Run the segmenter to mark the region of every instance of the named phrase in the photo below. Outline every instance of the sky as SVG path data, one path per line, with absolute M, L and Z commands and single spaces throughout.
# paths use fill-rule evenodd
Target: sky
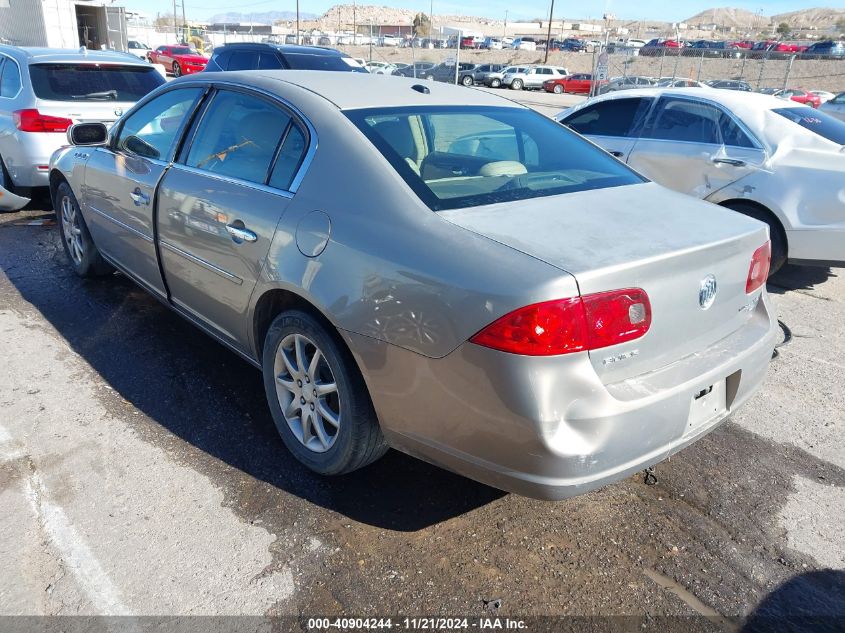
M 554 15 L 556 19 L 598 19 L 606 12 L 614 13 L 619 19 L 637 19 L 671 21 L 681 21 L 709 8 L 727 6 L 740 8 L 769 15 L 822 6 L 835 6 L 841 0 L 727 0 L 723 2 L 716 0 L 612 0 L 583 0 L 576 2 L 556 0 Z M 470 0 L 444 1 L 434 0 L 434 14 L 460 14 L 504 19 L 506 9 L 510 19 L 530 19 L 549 14 L 549 2 L 541 0 L 522 0 L 518 3 L 501 0 L 487 0 L 474 2 Z M 203 20 L 215 14 L 232 11 L 245 13 L 271 11 L 295 11 L 295 0 L 184 0 L 188 19 Z M 121 0 L 127 8 L 154 17 L 156 13 L 173 13 L 173 0 Z M 363 0 L 360 4 L 384 5 L 428 12 L 431 0 Z M 300 12 L 320 15 L 335 4 L 344 3 L 331 0 L 300 0 Z M 177 0 L 177 13 L 181 13 L 181 0 Z

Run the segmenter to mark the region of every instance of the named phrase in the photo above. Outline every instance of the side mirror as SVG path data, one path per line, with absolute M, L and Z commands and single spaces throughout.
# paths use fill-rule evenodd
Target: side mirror
M 108 139 L 108 130 L 104 123 L 83 123 L 72 125 L 67 132 L 67 138 L 71 145 L 78 146 L 88 146 L 104 144 Z

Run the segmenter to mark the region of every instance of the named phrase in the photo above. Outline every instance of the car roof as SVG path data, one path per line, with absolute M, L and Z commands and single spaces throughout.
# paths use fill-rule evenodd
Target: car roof
M 296 70 L 252 70 L 248 71 L 204 72 L 191 78 L 249 85 L 255 85 L 257 79 L 261 80 L 261 87 L 274 93 L 274 82 L 296 86 L 316 94 L 343 110 L 386 107 L 421 106 L 453 106 L 457 104 L 464 106 L 517 108 L 522 109 L 526 107 L 510 100 L 486 91 L 448 84 L 394 76 L 330 71 Z M 419 86 L 425 90 L 416 90 L 413 86 Z
M 76 49 L 63 49 L 39 47 L 20 47 L 0 45 L 0 53 L 4 53 L 22 63 L 28 64 L 33 63 L 51 63 L 82 62 L 119 63 L 127 65 L 150 66 L 147 62 L 127 53 L 119 51 Z
M 303 54 L 319 56 L 343 56 L 343 53 L 335 49 L 315 46 L 288 44 L 279 44 L 268 42 L 241 42 L 237 43 L 229 43 L 215 48 L 215 52 L 222 51 L 226 49 L 260 47 L 269 47 L 286 54 Z
M 740 111 L 752 108 L 776 109 L 790 106 L 790 102 L 768 95 L 752 92 L 744 92 L 716 89 L 692 92 L 682 88 L 640 88 L 611 93 L 592 99 L 589 103 L 617 98 L 645 97 L 678 96 L 709 100 L 720 104 L 730 109 Z M 792 105 L 798 106 L 794 101 Z

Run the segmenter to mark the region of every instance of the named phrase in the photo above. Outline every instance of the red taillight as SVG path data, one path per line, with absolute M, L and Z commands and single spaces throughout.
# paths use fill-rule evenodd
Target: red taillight
M 478 333 L 470 339 L 473 343 L 501 351 L 530 356 L 544 356 L 559 355 L 611 346 L 641 337 L 648 331 L 651 323 L 651 307 L 646 293 L 640 289 L 627 289 L 547 302 L 523 307 L 502 317 Z
M 746 284 L 746 293 L 749 294 L 755 291 L 766 283 L 770 269 L 771 251 L 771 246 L 770 241 L 768 241 L 756 250 L 752 257 Z
M 65 132 L 74 123 L 70 119 L 41 114 L 37 109 L 24 109 L 13 112 L 15 125 L 20 131 L 29 132 Z

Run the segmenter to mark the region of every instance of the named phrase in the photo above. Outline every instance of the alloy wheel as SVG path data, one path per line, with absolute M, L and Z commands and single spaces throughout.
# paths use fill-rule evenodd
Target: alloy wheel
M 292 433 L 303 446 L 316 453 L 326 452 L 333 446 L 338 436 L 341 420 L 340 394 L 336 380 L 324 354 L 311 339 L 302 334 L 294 333 L 284 337 L 277 349 L 274 361 L 276 390 L 282 412 Z
M 65 196 L 61 199 L 60 208 L 62 222 L 63 236 L 67 245 L 70 255 L 75 264 L 80 265 L 84 257 L 84 245 L 82 239 L 82 230 L 80 224 L 78 211 L 69 196 Z

